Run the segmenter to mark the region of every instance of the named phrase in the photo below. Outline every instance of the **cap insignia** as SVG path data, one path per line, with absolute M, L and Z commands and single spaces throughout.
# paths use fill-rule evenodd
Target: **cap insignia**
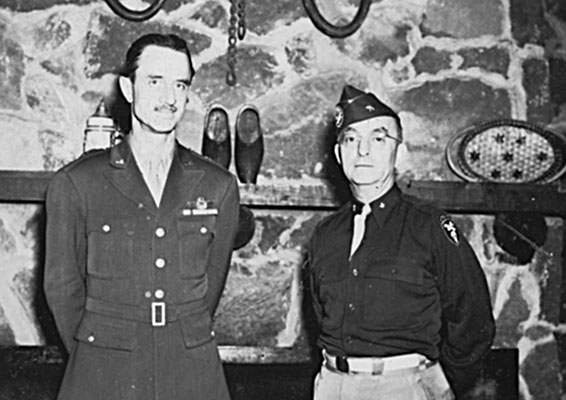
M 337 128 L 341 128 L 342 125 L 344 121 L 344 110 L 342 106 L 338 105 L 335 109 L 335 124 Z

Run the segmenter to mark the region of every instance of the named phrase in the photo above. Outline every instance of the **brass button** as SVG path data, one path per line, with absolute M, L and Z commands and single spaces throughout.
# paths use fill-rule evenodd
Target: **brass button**
M 108 224 L 104 224 L 102 227 L 103 232 L 110 232 L 111 228 Z
M 163 299 L 165 295 L 165 292 L 163 290 L 159 289 L 155 291 L 155 297 L 158 299 Z
M 359 273 L 357 269 L 353 269 L 352 272 L 353 275 L 357 277 Z
M 150 291 L 146 291 L 144 294 L 145 298 L 149 298 L 147 299 L 151 298 L 152 295 Z
M 93 342 L 95 341 L 95 337 L 93 335 L 89 335 L 91 336 L 88 336 L 87 340 L 92 343 Z
M 164 237 L 165 235 L 165 229 L 161 227 L 158 227 L 155 231 L 155 235 L 160 238 Z
M 155 262 L 155 266 L 160 269 L 164 267 L 165 267 L 166 263 L 164 259 L 162 258 L 157 258 Z
M 205 226 L 202 226 L 200 229 L 200 233 L 202 234 L 206 234 L 208 230 Z

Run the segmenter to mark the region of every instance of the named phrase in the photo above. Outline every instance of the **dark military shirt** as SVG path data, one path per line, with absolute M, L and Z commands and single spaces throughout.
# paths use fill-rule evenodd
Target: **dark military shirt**
M 395 185 L 388 193 L 371 204 L 372 211 L 367 217 L 365 234 L 361 244 L 350 259 L 349 253 L 353 229 L 353 206 L 348 204 L 322 221 L 315 230 L 309 246 L 309 269 L 314 309 L 320 326 L 319 345 L 332 354 L 352 356 L 391 356 L 417 352 L 441 363 L 451 384 L 456 391 L 476 375 L 481 365 L 481 359 L 491 346 L 494 334 L 494 326 L 489 293 L 484 274 L 471 247 L 447 215 L 417 199 L 403 194 Z

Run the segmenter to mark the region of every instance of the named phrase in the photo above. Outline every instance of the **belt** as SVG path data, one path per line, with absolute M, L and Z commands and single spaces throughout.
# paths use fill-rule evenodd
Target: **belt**
M 192 302 L 180 304 L 170 304 L 163 302 L 151 302 L 145 307 L 107 302 L 103 300 L 87 297 L 85 307 L 86 310 L 113 317 L 141 322 L 150 322 L 154 327 L 164 326 L 169 322 L 177 321 L 181 315 L 197 314 L 201 312 L 207 311 L 206 303 Z
M 359 374 L 382 375 L 398 372 L 407 372 L 411 370 L 415 371 L 423 370 L 428 368 L 437 362 L 429 360 L 424 356 L 416 353 L 387 357 L 358 357 L 336 356 L 330 355 L 323 349 L 324 362 L 328 369 L 345 373 Z

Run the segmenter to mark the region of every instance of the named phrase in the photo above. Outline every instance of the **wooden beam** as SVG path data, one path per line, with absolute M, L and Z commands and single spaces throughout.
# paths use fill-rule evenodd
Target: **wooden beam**
M 17 202 L 28 203 L 43 202 L 45 197 L 47 186 L 53 174 L 52 172 L 36 171 L 0 171 L 0 202 Z
M 400 184 L 401 190 L 406 193 L 434 203 L 439 207 L 449 212 L 462 213 L 490 213 L 517 211 L 522 212 L 536 212 L 551 216 L 566 216 L 566 192 L 561 192 L 559 186 L 550 185 L 477 183 L 433 181 L 412 181 Z M 308 209 L 335 208 L 340 205 L 331 189 L 321 185 L 301 185 L 295 186 L 267 185 L 240 185 L 242 203 L 251 207 L 266 208 L 291 208 Z M 54 172 L 34 171 L 0 171 L 0 202 L 20 202 L 25 203 L 44 202 L 46 188 Z
M 550 216 L 566 216 L 566 193 L 560 191 L 558 186 L 552 185 L 512 184 L 480 183 L 449 182 L 415 181 L 400 187 L 404 192 L 435 203 L 439 207 L 450 212 L 473 213 L 526 212 L 536 212 Z

